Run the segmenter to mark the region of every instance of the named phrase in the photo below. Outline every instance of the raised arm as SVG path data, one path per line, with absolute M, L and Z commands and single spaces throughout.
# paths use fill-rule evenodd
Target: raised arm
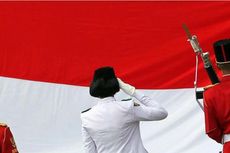
M 135 104 L 133 108 L 134 117 L 134 121 L 148 121 L 161 120 L 167 117 L 168 113 L 167 112 L 160 104 L 149 97 L 140 92 L 135 90 L 135 87 L 123 82 L 123 81 L 118 78 L 119 85 L 122 90 L 129 95 L 134 97 L 140 102 L 140 106 L 139 104 Z
M 134 111 L 134 120 L 141 121 L 150 121 L 161 120 L 166 118 L 168 114 L 167 112 L 160 104 L 149 97 L 139 92 L 135 91 L 134 95 L 133 96 L 142 104 L 140 105 L 135 105 L 133 109 Z

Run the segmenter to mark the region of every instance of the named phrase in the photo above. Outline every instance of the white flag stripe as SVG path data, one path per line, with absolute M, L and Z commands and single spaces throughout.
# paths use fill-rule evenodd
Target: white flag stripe
M 0 121 L 8 124 L 11 128 L 15 138 L 20 153 L 84 153 L 81 136 L 81 129 L 80 112 L 94 105 L 96 101 L 96 99 L 89 96 L 88 87 L 73 86 L 60 84 L 48 83 L 0 77 Z M 221 146 L 211 140 L 205 135 L 204 124 L 204 117 L 203 113 L 197 104 L 194 98 L 194 93 L 193 89 L 176 89 L 172 90 L 142 90 L 145 94 L 150 96 L 161 103 L 166 108 L 169 113 L 168 118 L 164 120 L 155 122 L 141 122 L 141 131 L 144 144 L 147 149 L 150 153 L 201 153 L 205 152 L 212 153 L 216 153 L 221 150 Z M 116 95 L 116 98 L 120 100 L 129 97 L 121 92 Z

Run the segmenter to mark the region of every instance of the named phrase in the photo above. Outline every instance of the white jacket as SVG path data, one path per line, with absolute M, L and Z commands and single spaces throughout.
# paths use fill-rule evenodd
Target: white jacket
M 139 121 L 149 121 L 160 120 L 166 118 L 168 114 L 167 111 L 156 102 L 149 97 L 142 94 L 136 91 L 134 96 L 142 104 L 138 106 L 134 106 L 134 100 L 126 101 L 116 101 L 114 97 L 109 97 L 99 100 L 98 104 L 88 111 L 81 114 L 82 124 L 82 131 L 84 147 L 86 153 L 148 153 L 144 147 L 141 138 L 140 134 Z

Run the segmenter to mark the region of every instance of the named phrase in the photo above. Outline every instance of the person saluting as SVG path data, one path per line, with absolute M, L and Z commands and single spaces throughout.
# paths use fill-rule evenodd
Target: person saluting
M 84 147 L 86 153 L 148 153 L 144 147 L 142 141 L 140 133 L 140 127 L 139 125 L 140 121 L 150 121 L 161 120 L 166 118 L 168 114 L 166 110 L 157 102 L 151 98 L 138 91 L 132 86 L 123 82 L 122 80 L 117 78 L 112 67 L 103 67 L 95 70 L 93 80 L 90 86 L 90 95 L 99 98 L 98 103 L 90 109 L 86 110 L 81 113 L 82 127 L 82 132 Z M 139 103 L 134 102 L 133 100 L 125 101 L 117 101 L 113 96 L 121 89 L 127 94 L 137 99 Z

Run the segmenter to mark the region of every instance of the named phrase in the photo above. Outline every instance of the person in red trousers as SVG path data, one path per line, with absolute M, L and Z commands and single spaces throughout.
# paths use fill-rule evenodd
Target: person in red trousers
M 223 144 L 223 153 L 230 153 L 230 39 L 226 39 L 224 40 L 220 40 L 214 43 L 214 50 L 216 58 L 216 62 L 218 67 L 221 71 L 222 73 L 222 77 L 219 83 L 209 88 L 204 91 L 204 102 L 205 122 L 205 126 L 206 134 L 217 142 Z
M 0 153 L 19 153 L 16 146 L 14 139 L 9 127 L 6 124 L 0 123 Z

